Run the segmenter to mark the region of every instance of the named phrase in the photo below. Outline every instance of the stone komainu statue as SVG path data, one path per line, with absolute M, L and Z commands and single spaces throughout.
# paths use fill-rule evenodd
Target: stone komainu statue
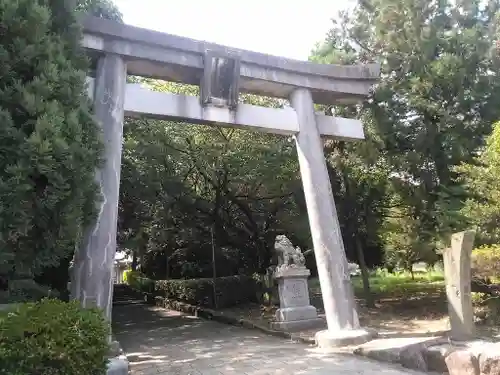
M 278 258 L 278 269 L 290 267 L 305 267 L 305 258 L 301 251 L 299 247 L 294 247 L 290 240 L 284 235 L 278 235 L 275 240 L 274 248 Z

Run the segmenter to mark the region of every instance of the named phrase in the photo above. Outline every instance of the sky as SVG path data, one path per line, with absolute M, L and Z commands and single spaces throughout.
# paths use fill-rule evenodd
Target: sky
M 331 18 L 335 17 L 339 10 L 346 8 L 354 0 L 295 0 L 297 2 L 286 0 L 124 0 L 113 0 L 124 16 L 125 23 L 167 33 L 263 53 L 302 60 L 306 60 L 315 44 L 323 40 L 331 24 Z

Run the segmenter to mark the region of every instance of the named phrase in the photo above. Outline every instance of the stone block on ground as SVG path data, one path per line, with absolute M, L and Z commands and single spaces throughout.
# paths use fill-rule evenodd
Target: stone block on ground
M 483 349 L 479 355 L 479 371 L 480 375 L 500 375 L 500 343 L 493 344 L 485 345 Z
M 394 363 L 400 363 L 401 356 L 403 351 L 407 350 L 407 348 L 417 345 L 430 340 L 435 340 L 435 338 L 424 337 L 396 337 L 394 338 L 379 338 L 366 343 L 357 347 L 354 351 L 355 354 L 362 355 L 377 360 Z M 408 356 L 410 352 L 405 355 Z
M 448 355 L 457 349 L 456 347 L 449 343 L 444 344 L 431 346 L 424 348 L 423 355 L 428 371 L 432 371 L 442 373 L 444 373 L 448 371 L 447 365 L 445 361 Z
M 127 375 L 129 371 L 129 363 L 126 356 L 122 355 L 109 359 L 106 375 Z
M 416 344 L 403 348 L 400 352 L 400 363 L 403 367 L 407 368 L 427 372 L 425 371 L 429 371 L 425 356 L 424 355 L 425 347 L 421 344 Z
M 479 375 L 479 364 L 477 358 L 469 350 L 465 349 L 456 350 L 449 354 L 445 359 L 446 366 L 448 371 L 450 375 Z
M 454 375 L 500 375 L 500 343 L 495 343 L 481 339 L 468 341 L 451 341 L 445 337 L 411 337 L 407 338 L 380 338 L 354 348 L 354 354 L 362 355 L 380 361 L 397 363 L 407 368 L 420 371 Z

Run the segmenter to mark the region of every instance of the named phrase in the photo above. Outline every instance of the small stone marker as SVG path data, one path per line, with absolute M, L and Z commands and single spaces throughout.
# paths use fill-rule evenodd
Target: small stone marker
M 271 323 L 271 328 L 277 330 L 291 331 L 310 328 L 321 325 L 323 320 L 318 318 L 316 308 L 310 304 L 309 291 L 307 282 L 310 272 L 305 266 L 305 260 L 303 255 L 299 248 L 294 248 L 289 239 L 282 235 L 276 236 L 275 249 L 278 254 L 278 266 L 275 271 L 274 276 L 278 283 L 278 287 L 280 303 L 280 307 L 276 312 L 275 317 L 276 321 Z
M 466 231 L 453 234 L 451 238 L 451 247 L 445 250 L 443 254 L 446 290 L 451 331 L 451 336 L 457 340 L 466 340 L 472 338 L 475 332 L 471 294 L 471 255 L 473 247 L 475 233 L 472 231 Z

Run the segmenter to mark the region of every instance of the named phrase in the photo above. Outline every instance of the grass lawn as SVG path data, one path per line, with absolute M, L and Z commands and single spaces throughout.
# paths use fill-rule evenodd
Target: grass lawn
M 374 329 L 383 336 L 388 337 L 432 336 L 444 334 L 449 328 L 448 315 L 443 272 L 436 271 L 415 272 L 414 278 L 408 273 L 391 274 L 385 271 L 379 270 L 370 273 L 370 281 L 371 291 L 375 301 L 375 307 L 367 308 L 364 302 L 363 289 L 361 277 L 353 277 L 352 281 L 358 305 L 358 312 L 361 325 Z M 250 306 L 239 306 L 223 310 L 227 312 L 263 324 L 274 319 L 274 313 L 278 306 L 271 306 L 254 304 Z M 319 280 L 313 277 L 309 282 L 311 304 L 317 308 L 320 315 L 324 313 Z M 476 326 L 481 336 L 492 336 L 500 333 L 496 327 L 490 326 Z
M 423 293 L 439 293 L 444 292 L 444 276 L 442 272 L 438 271 L 431 271 L 423 273 L 415 273 L 413 279 L 410 273 L 403 273 L 393 274 L 378 270 L 370 275 L 370 285 L 372 293 L 378 298 L 386 296 L 406 296 L 410 295 L 414 297 Z M 352 279 L 353 284 L 356 296 L 362 299 L 363 293 L 363 286 L 361 277 L 357 276 Z
M 382 270 L 378 270 L 370 273 L 370 288 L 376 304 L 376 308 L 368 308 L 364 305 L 363 284 L 360 276 L 353 277 L 352 281 L 356 298 L 358 300 L 360 320 L 363 325 L 371 327 L 387 332 L 412 332 L 416 333 L 439 332 L 447 330 L 448 326 L 447 311 L 443 273 L 438 271 L 418 272 L 414 273 L 414 278 L 408 273 L 398 273 L 392 274 Z M 318 279 L 311 279 L 309 284 L 313 303 L 318 309 L 322 310 L 321 292 Z
M 429 294 L 439 294 L 444 293 L 444 276 L 442 272 L 438 271 L 434 271 L 415 273 L 413 279 L 410 273 L 405 272 L 393 274 L 380 270 L 378 270 L 371 273 L 369 279 L 371 291 L 375 299 L 398 298 L 411 299 L 421 297 L 425 297 Z M 352 277 L 353 286 L 355 294 L 358 299 L 363 300 L 363 284 L 360 276 Z M 312 293 L 320 293 L 319 279 L 313 277 L 308 284 Z

